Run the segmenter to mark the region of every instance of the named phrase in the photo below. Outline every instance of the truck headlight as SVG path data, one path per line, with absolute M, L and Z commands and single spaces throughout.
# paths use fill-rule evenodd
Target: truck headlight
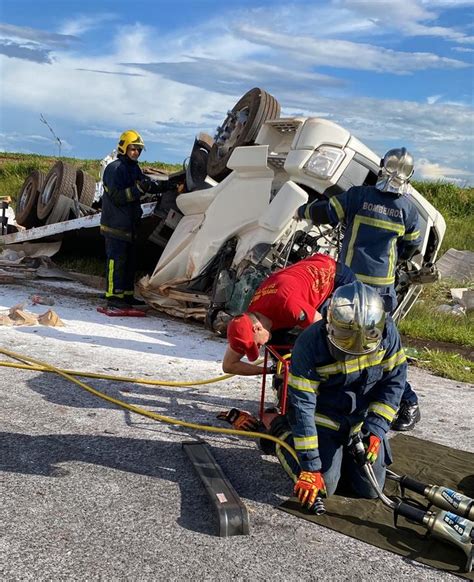
M 304 166 L 303 170 L 308 174 L 320 179 L 326 179 L 331 178 L 346 155 L 341 149 L 329 146 L 321 146 L 314 152 L 308 161 Z

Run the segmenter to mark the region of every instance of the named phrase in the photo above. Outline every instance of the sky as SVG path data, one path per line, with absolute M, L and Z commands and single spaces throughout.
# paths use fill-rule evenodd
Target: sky
M 462 185 L 474 185 L 474 121 L 473 110 L 474 80 L 474 0 L 321 0 L 315 1 L 217 0 L 142 0 L 138 2 L 115 0 L 0 0 L 0 151 L 101 159 L 115 147 L 122 130 L 136 129 L 147 145 L 141 160 L 180 163 L 190 154 L 195 135 L 202 131 L 213 135 L 239 98 L 251 88 L 260 87 L 274 96 L 281 105 L 281 117 L 304 116 L 324 117 L 341 125 L 381 156 L 388 148 L 406 146 L 415 158 L 417 179 L 450 181 Z

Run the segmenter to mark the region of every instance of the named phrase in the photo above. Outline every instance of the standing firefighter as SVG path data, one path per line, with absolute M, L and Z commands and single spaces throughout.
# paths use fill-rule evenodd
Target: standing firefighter
M 308 219 L 317 224 L 328 224 L 335 225 L 341 222 L 346 227 L 339 261 L 352 269 L 357 279 L 373 287 L 382 296 L 386 313 L 392 314 L 398 305 L 395 289 L 395 271 L 398 260 L 409 260 L 416 252 L 421 242 L 417 209 L 406 196 L 409 182 L 414 170 L 413 158 L 405 148 L 391 149 L 383 157 L 376 186 L 356 186 L 327 200 L 315 202 L 301 206 L 297 212 L 298 219 Z M 392 426 L 394 430 L 411 430 L 420 419 L 420 414 L 417 396 L 408 383 L 404 392 L 399 412 Z
M 155 194 L 159 192 L 159 186 L 143 174 L 138 164 L 138 159 L 144 147 L 144 143 L 140 135 L 135 130 L 126 130 L 120 137 L 117 149 L 118 153 L 117 159 L 106 167 L 103 178 L 104 190 L 102 201 L 101 223 L 100 230 L 105 239 L 106 261 L 106 297 L 109 308 L 127 308 L 145 303 L 134 297 L 134 284 L 136 265 L 136 240 L 142 213 L 140 198 L 147 193 Z
M 407 363 L 398 332 L 391 318 L 386 318 L 381 298 L 373 288 L 357 281 L 341 287 L 335 291 L 329 305 L 327 319 L 314 324 L 299 336 L 293 348 L 288 388 L 289 403 L 287 417 L 289 424 L 285 427 L 284 417 L 276 416 L 270 427 L 270 434 L 286 440 L 297 452 L 299 466 L 284 448 L 277 446 L 277 454 L 282 465 L 295 483 L 295 492 L 303 506 L 311 507 L 318 496 L 332 495 L 342 479 L 359 497 L 374 498 L 376 493 L 351 453 L 352 438 L 359 433 L 366 447 L 366 460 L 373 465 L 374 472 L 382 488 L 385 480 L 386 466 L 392 461 L 386 434 L 397 411 L 406 381 Z

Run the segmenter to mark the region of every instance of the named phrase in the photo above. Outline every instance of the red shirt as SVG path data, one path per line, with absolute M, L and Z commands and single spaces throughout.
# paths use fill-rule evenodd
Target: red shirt
M 320 306 L 329 296 L 333 292 L 336 269 L 336 262 L 330 257 L 319 253 L 286 268 L 272 274 L 258 287 L 247 309 L 248 312 L 258 312 L 272 320 L 272 329 L 291 328 L 297 326 L 304 328 L 312 324 L 315 313 Z

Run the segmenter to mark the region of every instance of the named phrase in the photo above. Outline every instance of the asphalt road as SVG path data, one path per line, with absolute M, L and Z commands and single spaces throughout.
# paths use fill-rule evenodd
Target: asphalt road
M 253 441 L 220 434 L 199 434 L 180 427 L 162 424 L 117 408 L 53 374 L 0 367 L 0 502 L 0 579 L 5 580 L 180 580 L 186 577 L 198 580 L 421 580 L 455 580 L 454 576 L 435 570 L 284 513 L 276 508 L 291 493 L 291 484 L 273 457 L 264 456 Z M 197 326 L 159 316 L 130 320 L 110 321 L 96 315 L 93 299 L 61 297 L 54 308 L 67 323 L 66 328 L 0 328 L 0 346 L 60 367 L 136 377 L 184 379 L 209 378 L 219 375 L 224 343 Z M 103 380 L 84 381 L 112 396 L 165 415 L 190 421 L 217 425 L 216 412 L 233 405 L 256 412 L 259 386 L 255 379 L 235 378 L 229 381 L 190 388 L 161 388 Z M 464 450 L 474 452 L 474 387 L 434 377 L 410 366 L 410 379 L 420 396 L 423 418 L 412 435 Z M 181 445 L 183 441 L 205 437 L 218 461 L 249 510 L 251 532 L 248 536 L 218 538 L 216 514 Z M 2 286 L 0 306 L 11 306 L 13 299 L 28 294 L 26 287 Z

